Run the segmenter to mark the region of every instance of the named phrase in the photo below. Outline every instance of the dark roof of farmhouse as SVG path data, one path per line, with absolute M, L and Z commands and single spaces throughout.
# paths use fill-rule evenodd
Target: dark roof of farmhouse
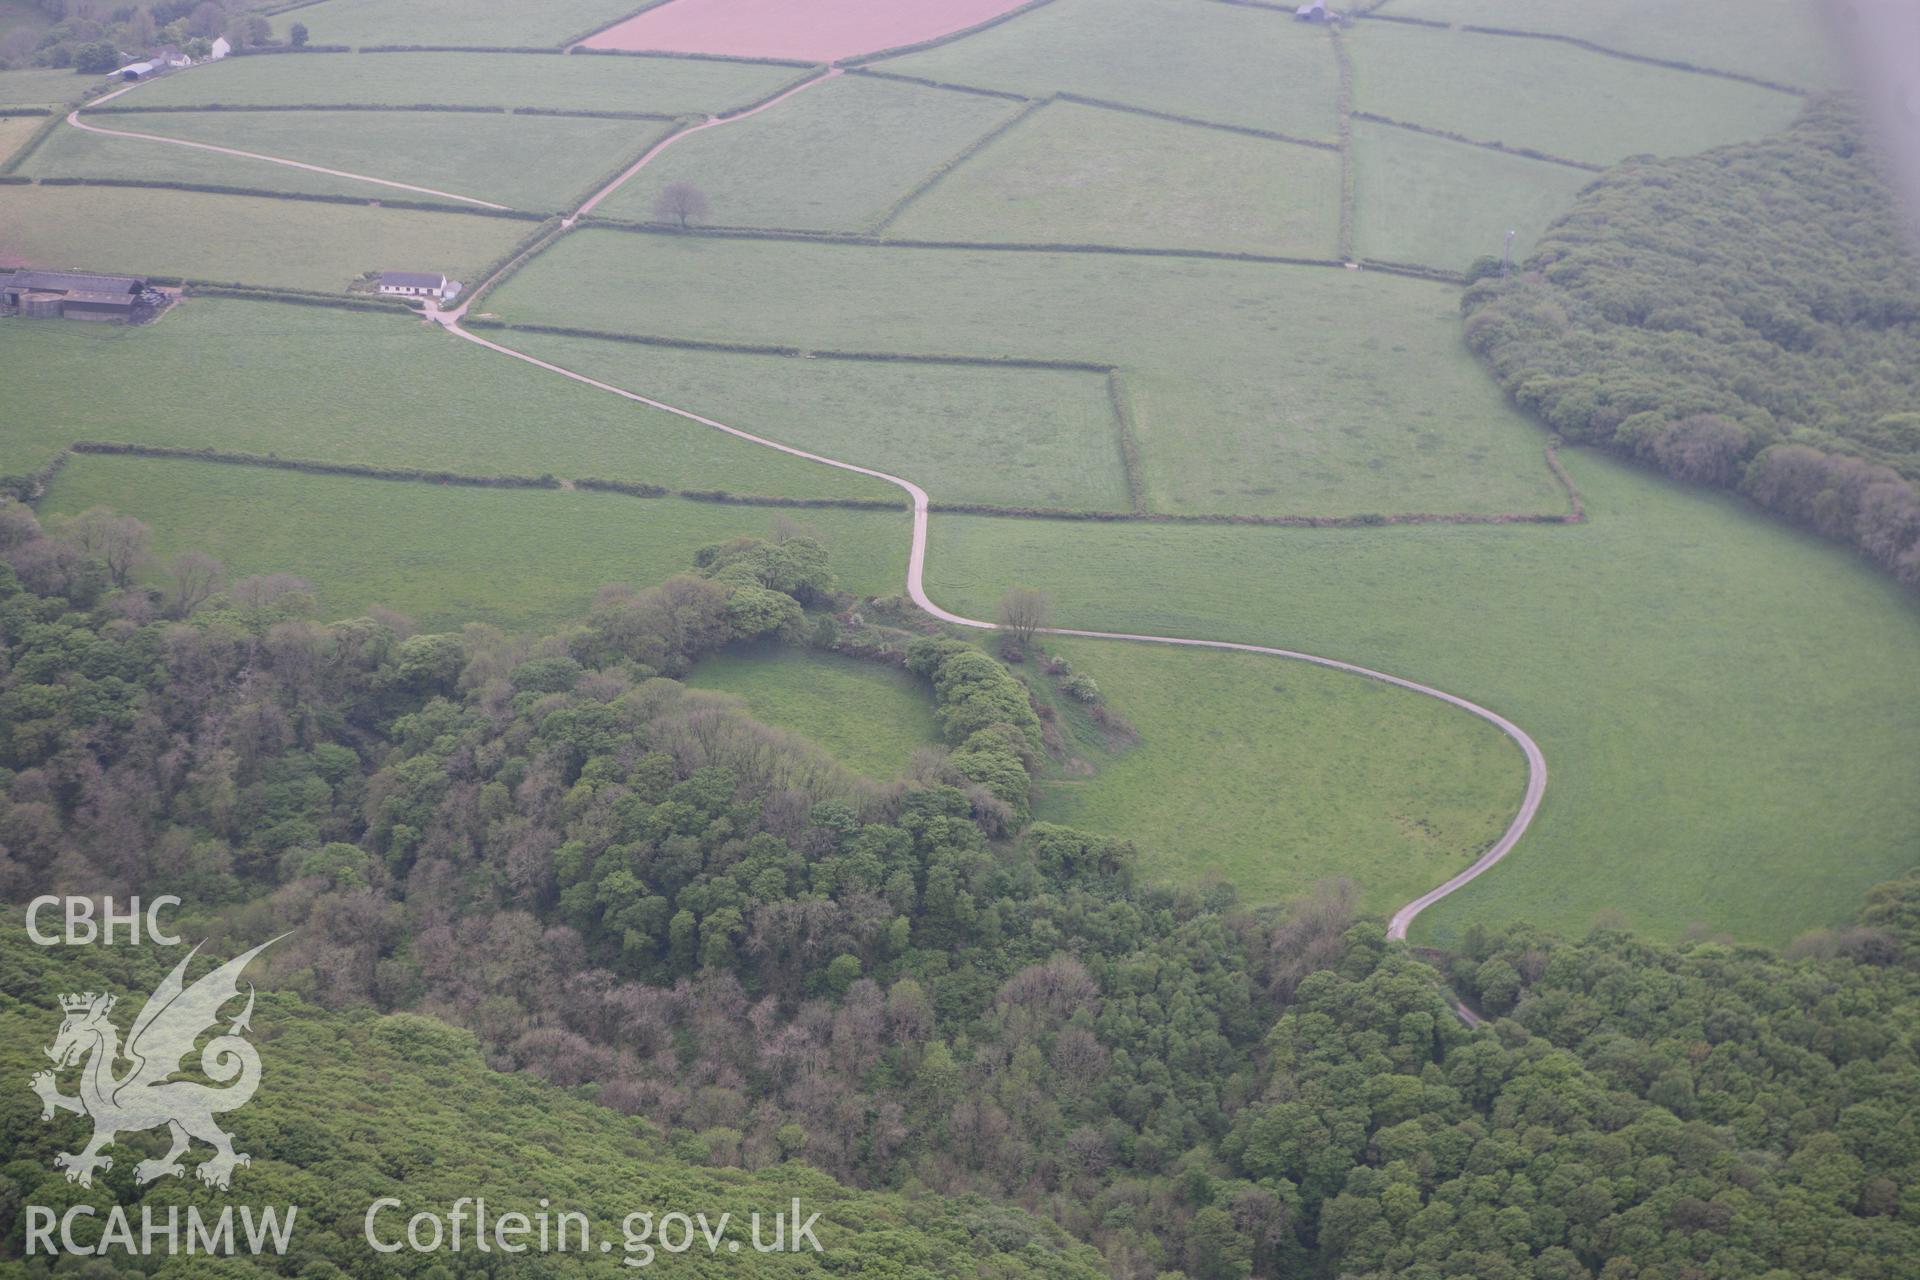
M 421 287 L 438 288 L 444 281 L 444 276 L 434 273 L 404 272 L 387 271 L 381 274 L 381 283 L 390 285 L 408 287 Z
M 14 289 L 71 294 L 131 295 L 139 292 L 147 286 L 145 280 L 136 277 L 41 271 L 26 269 L 15 272 L 9 277 L 0 277 L 0 283 Z

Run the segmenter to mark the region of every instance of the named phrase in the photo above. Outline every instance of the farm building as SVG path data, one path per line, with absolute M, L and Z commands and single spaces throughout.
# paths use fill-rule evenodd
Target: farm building
M 119 68 L 112 73 L 112 78 L 130 81 L 137 81 L 147 78 L 160 69 L 158 64 L 152 61 L 139 61 Z
M 215 39 L 212 43 L 208 56 L 208 60 L 218 60 L 224 58 L 230 54 L 232 50 L 231 43 L 223 36 Z
M 164 299 L 142 278 L 24 270 L 11 273 L 0 273 L 0 315 L 18 315 L 29 318 L 132 322 L 148 318 Z
M 1322 22 L 1327 22 L 1332 19 L 1332 15 L 1327 8 L 1325 0 L 1311 0 L 1311 2 L 1299 5 L 1296 10 L 1296 19 L 1301 21 Z
M 381 294 L 388 295 L 419 297 L 449 298 L 459 291 L 459 285 L 440 274 L 409 272 L 381 272 L 377 289 Z

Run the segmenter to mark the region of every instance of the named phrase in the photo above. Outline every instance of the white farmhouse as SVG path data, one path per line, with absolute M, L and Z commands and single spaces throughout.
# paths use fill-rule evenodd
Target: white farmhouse
M 451 298 L 459 289 L 459 284 L 448 280 L 443 274 L 386 271 L 381 273 L 377 289 L 381 294 L 416 297 Z
M 232 44 L 222 35 L 212 42 L 208 56 L 208 60 L 219 60 L 229 55 L 232 51 Z

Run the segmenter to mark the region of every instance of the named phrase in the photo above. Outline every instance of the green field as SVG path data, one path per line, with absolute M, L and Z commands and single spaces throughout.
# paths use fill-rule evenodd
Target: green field
M 789 444 L 913 478 L 938 501 L 1123 511 L 1129 502 L 1115 420 L 1105 377 L 1099 373 L 765 356 L 699 351 L 599 340 L 514 333 L 503 336 L 508 344 L 568 368 Z
M 938 166 L 1012 115 L 1019 105 L 1005 100 L 856 76 L 843 76 L 815 86 L 758 116 L 727 128 L 704 131 L 678 142 L 596 211 L 610 218 L 647 222 L 665 185 L 692 182 L 709 197 L 712 211 L 700 220 L 714 224 L 850 231 L 864 230 Z
M 1590 173 L 1365 122 L 1354 126 L 1356 250 L 1361 256 L 1460 271 L 1481 254 L 1501 255 L 1506 231 L 1515 229 L 1514 257 L 1521 260 L 1547 225 L 1569 207 L 1575 194 L 1595 177 Z
M 100 82 L 100 77 L 80 75 L 69 69 L 25 67 L 0 71 L 0 106 L 49 106 L 70 103 Z
M 591 188 L 637 156 L 668 129 L 662 122 L 470 113 L 384 112 L 223 111 L 143 113 L 92 118 L 102 127 L 223 146 L 540 212 L 571 209 Z M 420 199 L 430 197 L 275 164 L 134 139 L 100 137 L 63 126 L 22 168 L 34 176 L 94 176 L 210 182 L 277 190 Z
M 649 112 L 670 115 L 719 111 L 754 101 L 795 76 L 792 68 L 706 60 L 465 52 L 322 56 L 291 58 L 233 58 L 155 80 L 111 106 L 285 105 L 304 104 L 532 106 L 553 110 Z
M 941 743 L 930 688 L 907 672 L 880 664 L 820 651 L 771 644 L 731 650 L 703 659 L 685 681 L 691 687 L 737 695 L 754 718 L 791 730 L 824 747 L 849 767 L 876 779 L 887 780 L 902 775 L 914 750 Z
M 5 363 L 10 414 L 0 449 L 0 471 L 29 471 L 76 438 L 105 438 L 181 447 L 207 447 L 329 461 L 434 468 L 476 474 L 589 476 L 764 495 L 901 499 L 896 487 L 790 458 L 463 343 L 410 317 L 203 297 L 176 306 L 155 325 L 138 328 L 0 321 L 0 363 Z M 89 387 L 93 409 L 75 412 L 74 387 Z
M 1384 13 L 1453 23 L 1559 34 L 1585 39 L 1607 48 L 1810 87 L 1840 84 L 1844 73 L 1822 26 L 1817 6 L 1802 0 L 1689 0 L 1681 5 L 1652 0 L 1398 0 L 1390 0 Z
M 1109 244 L 1113 245 L 1232 250 L 1285 256 L 1332 257 L 1337 253 L 1341 166 L 1335 153 L 1237 135 L 1208 133 L 1187 126 L 1067 103 L 1054 103 L 1040 111 L 972 157 L 909 207 L 887 234 L 910 239 Z
M 364 272 L 389 266 L 442 272 L 455 279 L 470 279 L 472 272 L 499 257 L 533 229 L 533 224 L 513 219 L 263 198 L 225 197 L 169 190 L 0 185 L 0 265 L 9 262 L 325 291 L 342 290 Z
M 1447 31 L 1372 21 L 1356 28 L 1349 38 L 1355 69 L 1355 105 L 1358 110 L 1456 133 L 1481 142 L 1499 142 L 1580 161 L 1609 164 L 1634 154 L 1681 155 L 1779 131 L 1798 114 L 1802 101 L 1794 95 L 1722 79 L 1614 59 L 1557 43 Z
M 518 46 L 552 46 L 623 18 L 639 8 L 642 0 L 518 0 L 329 0 L 322 4 L 300 7 L 273 18 L 275 38 L 285 38 L 294 22 L 307 26 L 314 44 L 382 45 L 387 44 Z
M 1096 774 L 1043 781 L 1036 795 L 1036 817 L 1133 840 L 1149 873 L 1188 886 L 1212 877 L 1231 882 L 1249 902 L 1278 902 L 1330 876 L 1354 880 L 1368 909 L 1387 912 L 1462 869 L 1504 830 L 1523 793 L 1526 766 L 1517 748 L 1494 727 L 1427 697 L 1320 667 L 1259 656 L 1114 642 L 1048 640 L 1047 647 L 1096 680 L 1111 706 L 1141 734 L 1141 740 L 1114 757 L 1095 755 Z
M 1396 511 L 1561 511 L 1565 504 L 1540 461 L 1541 434 L 1501 398 L 1461 343 L 1453 288 L 1376 273 L 1179 259 L 826 245 L 590 231 L 564 238 L 489 298 L 488 305 L 507 319 L 819 348 L 1067 358 L 1115 362 L 1127 369 L 1151 505 L 1160 510 L 1332 514 Z M 1184 317 L 1178 326 L 1156 322 L 1160 311 Z
M 1335 137 L 1336 63 L 1326 32 L 1262 10 L 1186 0 L 1057 0 L 1013 20 L 943 46 L 878 63 L 879 70 L 1040 96 L 1063 91 L 1206 120 L 1329 140 Z
M 45 117 L 29 115 L 14 116 L 0 116 L 0 165 L 4 163 L 42 127 Z
M 1539 741 L 1552 774 L 1538 823 L 1506 863 L 1424 915 L 1416 935 L 1444 945 L 1470 922 L 1532 921 L 1550 929 L 1583 933 L 1597 913 L 1617 907 L 1636 928 L 1671 938 L 1695 923 L 1772 943 L 1849 917 L 1867 887 L 1911 867 L 1920 806 L 1910 764 L 1920 750 L 1920 706 L 1900 695 L 1920 654 L 1920 606 L 1897 585 L 1842 550 L 1769 523 L 1732 498 L 1706 496 L 1584 452 L 1569 459 L 1594 516 L 1580 527 L 1285 530 L 1089 526 L 969 517 L 936 517 L 929 547 L 928 592 L 947 608 L 978 615 L 1015 581 L 1052 591 L 1059 625 L 1228 639 L 1306 649 L 1434 684 L 1512 717 Z M 1124 709 L 1133 695 L 1116 686 L 1107 692 Z
M 185 461 L 81 456 L 68 463 L 39 507 L 43 513 L 71 513 L 101 504 L 142 519 L 156 529 L 156 552 L 163 558 L 191 548 L 220 559 L 230 578 L 269 571 L 294 573 L 314 584 L 324 617 L 355 616 L 373 605 L 388 606 L 428 628 L 457 628 L 472 620 L 527 630 L 581 617 L 601 586 L 618 583 L 645 587 L 690 567 L 697 548 L 729 537 L 766 534 L 773 513 L 761 508 L 578 492 L 481 489 L 326 476 Z M 904 582 L 908 524 L 906 514 L 822 509 L 797 513 L 828 545 L 842 588 L 859 593 L 896 593 Z

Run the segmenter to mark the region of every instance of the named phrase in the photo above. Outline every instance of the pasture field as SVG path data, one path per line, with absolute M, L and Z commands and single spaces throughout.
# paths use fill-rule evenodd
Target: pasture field
M 503 254 L 533 228 L 529 222 L 503 218 L 262 198 L 228 197 L 173 190 L 0 185 L 0 264 L 71 267 L 321 291 L 340 291 L 364 272 L 389 264 L 442 272 L 459 280 Z
M 232 58 L 155 80 L 110 106 L 187 107 L 215 104 L 251 106 L 314 104 L 410 105 L 424 103 L 467 106 L 538 107 L 550 110 L 647 112 L 668 115 L 717 112 L 757 100 L 795 76 L 793 68 L 711 60 L 612 57 L 568 58 L 556 55 L 463 52 Z
M 651 221 L 660 192 L 672 182 L 692 182 L 708 195 L 712 210 L 700 221 L 722 225 L 849 231 L 864 230 L 938 166 L 1010 117 L 1020 105 L 1006 100 L 859 76 L 842 76 L 810 88 L 760 115 L 727 128 L 704 131 L 677 142 L 595 211 L 605 217 L 635 221 Z
M 100 77 L 81 75 L 70 69 L 30 67 L 0 70 L 0 106 L 49 106 L 65 104 L 76 100 L 101 81 Z M 0 29 L 6 25 L 4 13 L 0 13 Z
M 133 113 L 88 118 L 102 127 L 212 144 L 430 188 L 537 212 L 568 210 L 594 185 L 640 154 L 669 128 L 660 121 L 470 113 L 391 112 L 222 111 Z M 268 189 L 429 199 L 415 194 L 258 161 L 206 153 L 135 139 L 105 138 L 64 127 L 29 161 L 35 176 L 100 176 L 102 157 L 81 151 L 78 169 L 69 143 L 77 136 L 89 144 L 116 143 L 105 167 L 115 176 L 225 182 Z M 226 173 L 224 178 L 204 178 L 201 170 Z M 129 158 L 139 167 L 130 173 L 120 167 Z
M 1142 739 L 1116 756 L 1096 756 L 1093 776 L 1043 779 L 1036 792 L 1036 817 L 1135 841 L 1146 874 L 1188 886 L 1213 878 L 1233 883 L 1248 902 L 1274 903 L 1336 875 L 1355 881 L 1366 909 L 1387 912 L 1464 868 L 1505 829 L 1525 787 L 1525 764 L 1518 749 L 1494 727 L 1430 698 L 1332 670 L 1260 655 L 1184 650 L 1155 645 L 1048 638 L 1045 647 L 1097 681 L 1111 707 L 1138 729 Z
M 150 327 L 0 323 L 0 359 L 8 370 L 9 419 L 0 450 L 0 471 L 28 472 L 78 437 L 180 447 L 204 447 L 325 461 L 442 469 L 472 474 L 587 476 L 761 495 L 903 499 L 895 487 L 787 457 L 453 340 L 413 318 L 218 298 L 190 298 Z M 75 409 L 74 387 L 89 387 L 88 407 Z M 210 361 L 232 374 L 209 375 Z
M 937 501 L 1100 510 L 1127 510 L 1128 498 L 1116 420 L 1105 378 L 1099 373 L 748 355 L 525 333 L 498 334 L 506 344 L 598 379 L 629 388 L 769 438 L 912 478 Z
M 1691 0 L 1679 6 L 1656 0 L 1455 0 L 1388 0 L 1384 14 L 1517 30 L 1551 33 L 1579 38 L 1610 49 L 1749 75 L 1811 89 L 1839 84 L 1843 69 L 1824 30 L 1817 7 L 1802 0 Z
M 1501 142 L 1579 161 L 1609 165 L 1633 154 L 1683 155 L 1776 132 L 1792 121 L 1803 105 L 1797 96 L 1744 83 L 1609 58 L 1557 43 L 1367 21 L 1348 34 L 1355 70 L 1355 105 L 1358 110 L 1456 133 L 1481 142 Z
M 1061 90 L 1174 114 L 1331 141 L 1336 136 L 1337 67 L 1326 31 L 1268 11 L 1188 0 L 1058 0 L 966 39 L 878 63 L 876 69 L 1042 97 Z
M 1610 907 L 1647 934 L 1672 938 L 1696 923 L 1768 944 L 1851 917 L 1866 889 L 1911 867 L 1920 806 L 1910 764 L 1920 750 L 1920 707 L 1900 695 L 1920 654 L 1920 604 L 1844 550 L 1765 521 L 1731 497 L 1707 495 L 1585 452 L 1568 457 L 1594 518 L 1582 527 L 1307 530 L 1094 526 L 971 517 L 937 517 L 931 528 L 927 588 L 955 612 L 990 615 L 1003 589 L 1017 581 L 1051 591 L 1057 625 L 1238 640 L 1320 652 L 1436 685 L 1512 717 L 1540 742 L 1552 774 L 1535 826 L 1505 863 L 1420 917 L 1415 940 L 1455 943 L 1468 923 L 1525 920 L 1577 936 Z M 1137 697 L 1122 685 L 1102 686 L 1125 713 Z M 1276 680 L 1294 669 L 1275 659 Z
M 816 0 L 802 7 L 787 0 L 677 0 L 673 4 L 653 7 L 583 43 L 591 47 L 628 50 L 656 49 L 828 61 L 927 40 L 983 22 L 1017 6 L 1024 0 L 891 0 L 882 7 L 860 0 Z
M 1461 343 L 1454 288 L 1380 273 L 1169 258 L 808 244 L 604 231 L 580 232 L 559 242 L 489 297 L 487 305 L 509 320 L 815 348 L 996 356 L 1012 354 L 1116 363 L 1127 371 L 1150 505 L 1171 512 L 1347 514 L 1398 511 L 1563 511 L 1566 503 L 1541 463 L 1542 434 L 1504 400 Z
M 554 46 L 632 13 L 642 0 L 458 0 L 329 0 L 325 3 L 295 9 L 272 17 L 275 39 L 285 39 L 294 22 L 308 26 L 314 44 L 387 45 Z
M 1514 260 L 1521 261 L 1549 223 L 1571 206 L 1574 195 L 1597 176 L 1587 172 L 1366 122 L 1354 123 L 1356 249 L 1360 256 L 1462 271 L 1480 254 L 1500 255 L 1506 231 L 1515 229 Z
M 32 115 L 5 116 L 0 114 L 0 163 L 5 163 L 43 125 L 45 117 Z
M 81 456 L 68 463 L 39 505 L 42 513 L 72 513 L 102 504 L 144 520 L 156 530 L 156 553 L 163 559 L 183 550 L 201 550 L 223 562 L 229 578 L 265 572 L 291 572 L 314 584 L 324 618 L 353 617 L 375 604 L 392 608 L 432 630 L 482 621 L 521 631 L 581 617 L 600 588 L 616 582 L 645 587 L 689 568 L 699 547 L 740 535 L 766 535 L 772 512 L 752 507 L 582 492 L 478 489 L 295 473 L 185 461 Z M 907 514 L 823 509 L 800 513 L 829 548 L 842 587 L 860 593 L 898 592 L 906 571 Z
M 777 644 L 738 646 L 701 660 L 684 682 L 689 686 L 738 696 L 755 719 L 793 731 L 820 745 L 852 769 L 884 782 L 904 774 L 913 751 L 942 743 L 929 686 L 903 670 L 824 651 Z
M 1225 250 L 1322 259 L 1336 255 L 1339 235 L 1340 161 L 1335 153 L 1234 134 L 1203 134 L 1187 126 L 1069 103 L 1052 103 L 989 144 L 910 205 L 887 229 L 889 235 L 911 239 L 1100 244 Z

